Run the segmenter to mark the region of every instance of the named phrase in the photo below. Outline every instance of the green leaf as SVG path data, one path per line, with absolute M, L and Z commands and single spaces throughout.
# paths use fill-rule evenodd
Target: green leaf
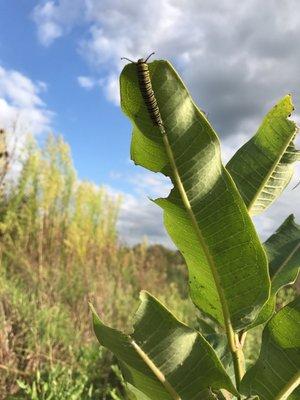
M 297 129 L 296 124 L 288 119 L 294 109 L 290 95 L 287 95 L 277 104 L 272 109 L 266 116 L 257 132 L 246 144 L 241 147 L 228 163 L 226 167 L 233 178 L 248 208 L 249 212 L 253 215 L 259 214 L 267 209 L 281 194 L 290 181 L 294 173 L 294 165 L 295 161 L 300 161 L 300 151 L 296 150 L 293 141 L 295 137 Z
M 112 351 L 121 362 L 121 367 L 125 380 L 137 389 L 135 396 L 139 391 L 151 399 L 156 400 L 184 399 L 188 400 L 199 399 L 198 394 L 208 388 L 215 389 L 224 388 L 232 393 L 236 393 L 234 386 L 211 346 L 199 333 L 180 322 L 157 300 L 146 292 L 141 292 L 141 305 L 136 314 L 134 324 L 134 333 L 126 335 L 105 325 L 93 311 L 94 330 L 100 343 Z
M 293 215 L 290 215 L 270 238 L 264 244 L 269 260 L 269 266 L 271 281 L 271 294 L 269 299 L 261 311 L 258 317 L 251 326 L 247 328 L 251 328 L 267 321 L 275 313 L 276 295 L 279 289 L 296 281 L 299 272 L 300 264 L 300 226 L 296 223 Z
M 281 288 L 289 284 L 294 283 L 298 275 L 300 266 L 300 226 L 295 221 L 294 215 L 290 215 L 277 230 L 275 234 L 270 237 L 265 243 L 265 246 L 269 261 L 269 267 L 272 284 L 272 291 L 276 292 Z
M 134 126 L 131 153 L 132 159 L 138 164 L 156 172 L 161 172 L 171 178 L 174 188 L 167 199 L 159 199 L 154 202 L 163 208 L 165 225 L 172 239 L 185 258 L 189 269 L 191 298 L 198 307 L 215 318 L 224 326 L 232 326 L 236 330 L 244 328 L 255 319 L 269 295 L 269 281 L 266 257 L 246 208 L 229 174 L 221 163 L 219 142 L 216 134 L 203 113 L 196 107 L 182 81 L 169 63 L 164 61 L 157 61 L 148 64 L 153 87 L 164 125 L 164 132 L 152 123 L 144 103 L 138 84 L 136 66 L 132 64 L 126 65 L 120 77 L 122 109 L 131 120 Z
M 230 376 L 233 381 L 235 378 L 234 370 L 231 353 L 230 349 L 228 345 L 228 340 L 223 328 L 221 328 L 219 324 L 214 321 L 203 315 L 197 318 L 197 323 L 196 327 L 210 344 L 213 348 L 229 376 Z
M 244 395 L 259 395 L 261 400 L 273 400 L 296 399 L 292 393 L 300 383 L 300 297 L 283 308 L 271 319 L 263 331 L 262 346 L 259 358 L 255 365 L 248 371 L 242 381 L 241 390 Z
M 134 386 L 128 383 L 126 386 L 129 392 L 135 400 L 152 400 L 142 392 L 139 390 Z M 130 398 L 131 400 L 131 397 Z

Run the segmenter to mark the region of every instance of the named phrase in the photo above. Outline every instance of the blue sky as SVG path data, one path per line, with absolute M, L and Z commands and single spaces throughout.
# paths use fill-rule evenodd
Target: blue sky
M 76 43 L 84 33 L 82 28 L 75 29 L 69 34 L 47 47 L 41 45 L 37 37 L 35 24 L 31 18 L 32 11 L 37 2 L 25 0 L 0 2 L 1 28 L 0 57 L 1 63 L 5 68 L 17 70 L 34 81 L 42 81 L 46 83 L 48 88 L 40 97 L 55 114 L 50 122 L 54 132 L 63 134 L 66 140 L 71 146 L 74 162 L 80 178 L 85 179 L 90 179 L 97 183 L 110 184 L 112 172 L 120 170 L 130 170 L 129 158 L 130 124 L 123 115 L 119 107 L 107 100 L 100 90 L 84 90 L 78 85 L 77 77 L 89 74 L 91 69 L 84 59 L 78 53 Z M 120 181 L 121 189 L 127 188 Z
M 119 225 L 122 237 L 130 242 L 139 241 L 144 234 L 153 242 L 168 243 L 161 221 L 161 211 L 149 201 L 147 197 L 165 195 L 171 186 L 162 176 L 149 173 L 131 164 L 129 157 L 131 130 L 130 123 L 122 113 L 118 101 L 118 76 L 124 63 L 120 60 L 121 56 L 137 59 L 155 50 L 157 58 L 165 58 L 171 61 L 180 72 L 196 101 L 208 114 L 222 140 L 223 157 L 226 161 L 234 151 L 256 131 L 263 116 L 273 104 L 289 91 L 293 93 L 296 110 L 295 119 L 299 121 L 300 99 L 300 4 L 297 0 L 267 1 L 250 0 L 242 3 L 236 0 L 219 1 L 213 0 L 194 1 L 190 0 L 144 0 L 143 5 L 137 0 L 0 0 L 0 119 L 7 124 L 21 114 L 21 123 L 41 140 L 49 130 L 62 134 L 70 146 L 79 177 L 106 185 L 112 193 L 121 193 L 124 198 Z M 266 214 L 255 220 L 262 237 L 268 236 L 286 215 L 286 210 L 299 216 L 299 192 L 289 190 Z M 300 176 L 298 169 L 294 181 Z

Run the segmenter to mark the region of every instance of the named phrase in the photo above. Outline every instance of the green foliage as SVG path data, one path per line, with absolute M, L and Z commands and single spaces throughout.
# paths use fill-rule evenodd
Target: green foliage
M 300 240 L 298 227 L 290 216 L 263 247 L 256 233 L 250 215 L 264 211 L 281 193 L 291 178 L 295 161 L 300 159 L 293 142 L 296 134 L 296 125 L 288 119 L 293 108 L 290 97 L 286 97 L 269 112 L 255 136 L 238 151 L 225 169 L 221 163 L 219 142 L 216 134 L 204 114 L 196 107 L 181 80 L 170 64 L 163 60 L 148 64 L 151 84 L 162 123 L 154 127 L 143 96 L 137 74 L 137 67 L 133 62 L 123 69 L 120 79 L 122 109 L 133 124 L 131 155 L 134 162 L 154 172 L 161 172 L 172 180 L 173 188 L 169 196 L 154 202 L 164 209 L 164 222 L 168 232 L 185 259 L 189 270 L 190 296 L 201 313 L 196 331 L 184 326 L 150 295 L 143 294 L 132 334 L 126 335 L 106 325 L 94 314 L 94 329 L 99 342 L 112 351 L 119 358 L 124 377 L 137 400 L 164 399 L 190 400 L 207 398 L 231 399 L 233 394 L 239 399 L 273 400 L 296 399 L 298 392 L 293 393 L 299 383 L 299 333 L 300 319 L 296 300 L 276 313 L 275 306 L 277 291 L 295 280 L 300 266 L 299 253 Z M 247 337 L 259 337 L 259 325 L 254 336 L 246 332 L 250 329 L 271 319 L 264 329 L 260 358 L 250 356 L 245 364 L 243 348 Z M 215 373 L 223 363 L 223 379 Z M 233 374 L 235 381 L 235 390 L 230 379 Z M 210 351 L 203 356 L 210 342 Z M 152 94 L 149 83 L 146 91 Z M 254 365 L 248 370 L 249 361 Z M 150 98 L 148 104 L 156 104 Z
M 87 393 L 85 393 L 86 385 L 88 381 L 88 377 L 82 374 L 81 374 L 79 379 L 75 379 L 72 375 L 72 370 L 57 366 L 51 370 L 47 376 L 42 376 L 39 370 L 37 371 L 35 380 L 30 384 L 20 380 L 19 379 L 18 384 L 23 393 L 33 400 L 45 399 L 56 399 L 60 400 L 68 398 L 75 400 L 83 399 L 83 395 L 87 399 L 92 399 L 92 386 L 88 387 Z
M 9 399 L 22 399 L 26 398 L 34 400 L 55 399 L 61 400 L 74 399 L 122 399 L 122 394 L 124 390 L 117 366 L 113 364 L 107 377 L 104 376 L 105 370 L 105 355 L 94 346 L 90 348 L 86 348 L 83 353 L 79 354 L 75 365 L 67 365 L 57 362 L 48 368 L 41 371 L 38 369 L 30 381 L 22 379 L 17 379 L 18 393 Z M 94 369 L 97 365 L 97 371 L 92 371 L 92 363 Z M 119 386 L 114 388 L 110 385 Z
M 279 290 L 287 285 L 294 283 L 296 280 L 299 272 L 300 258 L 300 226 L 294 222 L 294 215 L 290 215 L 270 238 L 264 244 L 269 260 L 269 269 L 271 281 L 271 290 L 270 297 L 266 304 L 265 304 L 258 317 L 254 322 L 251 327 L 258 325 L 265 322 L 271 317 L 275 310 L 276 299 L 276 295 Z
M 272 280 L 272 292 L 277 293 L 279 289 L 287 285 L 295 282 L 299 271 L 300 257 L 300 225 L 296 224 L 293 215 L 290 215 L 277 230 L 275 234 L 270 237 L 265 243 L 265 247 L 268 255 L 270 275 Z
M 249 212 L 253 215 L 261 213 L 267 209 L 280 195 L 292 178 L 294 171 L 294 165 L 295 161 L 300 161 L 300 151 L 296 150 L 293 141 L 297 132 L 297 128 L 295 123 L 288 119 L 294 109 L 290 95 L 286 95 L 266 116 L 262 124 L 255 135 L 243 146 L 239 150 L 227 164 L 227 168 L 234 180 L 248 208 Z
M 296 390 L 291 396 L 291 394 L 300 383 L 300 326 L 299 322 L 300 318 L 300 296 L 295 301 L 287 305 L 278 312 L 268 323 L 265 328 L 263 333 L 261 353 L 257 362 L 246 374 L 242 382 L 242 392 L 247 395 L 258 394 L 261 399 L 272 400 L 291 399 L 298 399 L 300 394 L 300 390 Z

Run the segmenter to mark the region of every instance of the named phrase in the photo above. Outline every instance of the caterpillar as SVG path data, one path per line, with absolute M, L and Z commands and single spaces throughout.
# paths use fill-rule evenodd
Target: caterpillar
M 136 65 L 137 69 L 137 73 L 139 86 L 141 94 L 143 98 L 150 117 L 154 125 L 161 127 L 163 126 L 163 124 L 157 101 L 155 97 L 151 82 L 149 70 L 147 62 L 150 57 L 156 53 L 152 52 L 144 61 L 143 57 L 136 62 L 124 57 L 120 58 L 127 60 Z

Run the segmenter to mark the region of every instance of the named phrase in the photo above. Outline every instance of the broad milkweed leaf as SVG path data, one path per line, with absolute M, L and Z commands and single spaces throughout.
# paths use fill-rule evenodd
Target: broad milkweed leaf
M 141 292 L 141 303 L 134 320 L 134 331 L 129 336 L 104 325 L 93 309 L 93 320 L 95 333 L 100 343 L 112 351 L 121 362 L 120 366 L 126 381 L 137 389 L 135 396 L 140 391 L 147 398 L 155 400 L 168 400 L 173 399 L 180 400 L 190 400 L 203 399 L 199 394 L 204 394 L 206 389 L 217 389 L 224 388 L 231 392 L 236 394 L 236 390 L 225 370 L 211 346 L 199 333 L 180 322 L 157 300 L 146 292 Z
M 254 366 L 248 370 L 242 381 L 241 388 L 242 393 L 246 395 L 258 395 L 261 400 L 275 400 L 296 399 L 294 392 L 300 383 L 300 296 L 296 300 L 281 309 L 267 324 L 263 332 L 261 352 L 259 358 Z
M 261 213 L 267 209 L 281 194 L 290 181 L 294 173 L 294 163 L 300 160 L 300 151 L 296 149 L 293 141 L 297 132 L 297 128 L 295 123 L 288 119 L 294 109 L 290 95 L 286 95 L 279 103 L 274 106 L 264 119 L 256 134 L 244 145 L 239 149 L 229 162 L 226 167 L 234 180 L 251 214 L 256 215 Z
M 248 329 L 266 322 L 275 313 L 276 295 L 279 289 L 296 281 L 299 272 L 300 264 L 300 226 L 295 221 L 294 215 L 290 215 L 277 230 L 264 244 L 268 256 L 271 281 L 271 294 L 269 299 L 262 309 L 258 317 Z
M 170 178 L 174 186 L 168 198 L 154 201 L 164 210 L 164 221 L 171 238 L 184 256 L 189 269 L 191 298 L 198 307 L 215 318 L 223 325 L 232 325 L 235 330 L 243 329 L 255 319 L 269 295 L 269 281 L 266 257 L 246 208 L 229 174 L 221 163 L 219 142 L 216 134 L 205 116 L 195 105 L 182 81 L 169 63 L 164 61 L 156 61 L 148 64 L 153 88 L 157 100 L 165 131 L 165 135 L 152 123 L 143 100 L 138 83 L 136 67 L 133 63 L 125 66 L 120 77 L 122 109 L 134 125 L 131 151 L 131 155 L 134 162 L 155 172 L 161 172 Z

